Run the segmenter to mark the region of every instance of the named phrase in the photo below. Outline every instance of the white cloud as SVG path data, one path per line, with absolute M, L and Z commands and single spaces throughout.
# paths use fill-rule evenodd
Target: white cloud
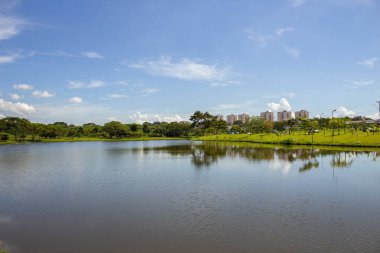
M 376 64 L 376 62 L 379 60 L 376 58 L 372 58 L 370 59 L 365 59 L 359 62 L 357 62 L 357 64 L 366 66 L 366 67 L 370 68 L 374 68 Z
M 2 114 L 0 114 L 0 119 L 4 118 L 6 117 Z
M 245 29 L 244 32 L 248 35 L 248 39 L 252 40 L 255 44 L 258 49 L 260 49 L 264 48 L 270 44 L 271 42 L 279 39 L 282 38 L 285 33 L 294 31 L 294 28 L 290 27 L 279 27 L 281 28 L 277 28 L 274 34 L 268 35 L 261 34 L 254 31 L 250 29 Z
M 0 14 L 0 40 L 4 40 L 9 39 L 19 34 L 25 26 L 26 26 L 27 22 L 19 18 L 7 16 L 1 16 Z
M 34 91 L 32 94 L 33 96 L 43 98 L 50 98 L 55 96 L 56 95 L 52 94 L 45 90 L 46 91 Z
M 13 87 L 14 89 L 21 90 L 29 90 L 33 89 L 33 86 L 29 84 L 14 84 Z
M 276 103 L 272 102 L 267 104 L 268 108 L 268 110 L 273 111 L 284 111 L 282 110 L 290 111 L 292 108 L 290 104 L 286 98 L 281 98 L 279 102 L 280 103 Z
M 210 109 L 215 112 L 219 112 L 237 110 L 251 110 L 253 105 L 257 102 L 256 101 L 250 100 L 249 101 L 245 101 L 241 103 L 230 103 L 220 104 Z
M 214 82 L 210 83 L 210 87 L 223 87 L 236 86 L 242 84 L 238 81 L 230 80 L 229 81 L 219 82 Z
M 354 111 L 350 110 L 347 108 L 343 106 L 339 106 L 341 107 L 337 108 L 335 113 L 334 116 L 339 117 L 353 117 L 357 114 Z
M 107 95 L 107 98 L 115 98 L 113 99 L 121 98 L 125 98 L 130 97 L 128 95 L 124 94 L 111 94 Z
M 132 122 L 136 123 L 140 123 L 147 122 L 148 120 L 148 114 L 142 114 L 139 112 L 136 113 L 129 117 L 130 118 Z
M 18 54 L 15 54 L 11 55 L 0 55 L 0 64 L 4 64 L 11 63 L 15 62 L 18 58 L 19 60 L 20 55 Z
M 377 83 L 373 80 L 368 80 L 370 81 L 346 81 L 350 83 L 350 88 L 353 89 L 361 88 L 367 86 Z
M 253 40 L 259 50 L 265 47 L 272 41 L 275 39 L 276 39 L 276 37 L 272 35 L 265 35 L 255 32 L 251 30 L 248 29 L 244 31 L 248 34 L 248 39 Z
M 365 116 L 367 117 L 375 120 L 379 119 L 379 113 L 375 113 L 375 114 Z
M 299 7 L 303 5 L 304 3 L 305 5 L 306 0 L 292 0 L 292 3 L 293 7 Z
M 285 33 L 288 32 L 290 32 L 294 31 L 294 28 L 290 27 L 287 27 L 283 28 L 279 28 L 276 30 L 276 34 L 279 38 L 280 37 Z
M 34 112 L 35 112 L 35 110 L 34 106 L 19 102 L 15 103 L 3 100 L 4 99 L 0 99 L 0 109 L 5 111 L 12 112 L 22 115 L 28 114 Z
M 91 80 L 90 82 L 74 81 L 68 81 L 68 84 L 69 88 L 73 89 L 84 88 L 95 88 L 102 87 L 106 85 L 106 83 L 100 80 Z
M 88 51 L 86 52 L 82 52 L 81 55 L 88 58 L 93 59 L 104 59 L 104 57 L 98 53 L 93 51 Z
M 178 122 L 185 121 L 185 119 L 183 119 L 180 115 L 177 115 L 173 116 L 167 116 L 163 117 L 163 120 L 166 122 Z
M 12 94 L 10 94 L 10 96 L 13 100 L 17 101 L 21 99 L 23 97 L 21 95 L 14 93 Z
M 113 117 L 109 117 L 108 120 L 111 121 L 120 121 L 116 119 L 118 118 Z
M 224 80 L 228 73 L 228 69 L 221 69 L 217 67 L 217 64 L 213 65 L 209 65 L 185 58 L 177 62 L 173 62 L 170 56 L 161 56 L 159 60 L 143 60 L 137 63 L 130 64 L 129 66 L 137 69 L 141 69 L 153 75 L 175 78 L 188 81 L 192 80 L 199 81 L 219 81 Z
M 153 88 L 148 88 L 144 89 L 141 91 L 143 95 L 141 96 L 148 96 L 153 94 L 159 92 L 159 89 Z
M 295 48 L 284 47 L 285 51 L 291 56 L 294 58 L 297 58 L 295 59 L 299 58 L 299 56 L 301 52 L 299 49 Z
M 78 97 L 72 97 L 74 98 L 70 98 L 69 101 L 69 102 L 76 103 L 82 103 L 83 99 L 82 101 L 82 98 Z

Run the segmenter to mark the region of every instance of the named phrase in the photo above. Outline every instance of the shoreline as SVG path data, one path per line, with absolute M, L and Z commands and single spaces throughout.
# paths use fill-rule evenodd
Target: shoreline
M 360 139 L 353 138 L 351 134 L 346 133 L 334 136 L 335 143 L 331 141 L 331 136 L 328 136 L 320 134 L 312 136 L 310 135 L 301 135 L 295 134 L 278 136 L 274 134 L 243 134 L 225 135 L 227 134 L 204 136 L 194 138 L 191 140 L 208 141 L 235 142 L 271 145 L 275 145 L 285 147 L 295 146 L 310 147 L 331 147 L 354 148 L 365 148 L 380 149 L 380 135 L 367 135 L 361 134 Z
M 349 143 L 344 144 L 342 143 L 319 143 L 317 142 L 311 143 L 292 141 L 292 143 L 284 143 L 283 140 L 289 139 L 289 137 L 276 141 L 266 141 L 254 139 L 250 136 L 258 137 L 254 135 L 242 134 L 238 134 L 236 135 L 215 135 L 196 137 L 152 137 L 132 138 L 110 139 L 81 137 L 73 138 L 45 139 L 37 141 L 28 140 L 17 142 L 12 140 L 12 141 L 0 142 L 0 146 L 5 145 L 31 144 L 42 143 L 58 143 L 81 142 L 118 142 L 141 141 L 149 141 L 172 140 L 204 141 L 209 142 L 232 143 L 249 144 L 255 147 L 286 148 L 301 148 L 299 149 L 308 148 L 335 149 L 344 150 L 351 150 L 380 151 L 380 143 L 371 144 L 355 143 L 357 144 Z

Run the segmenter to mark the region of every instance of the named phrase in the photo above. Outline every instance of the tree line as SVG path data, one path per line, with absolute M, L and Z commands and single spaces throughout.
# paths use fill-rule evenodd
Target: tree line
M 186 137 L 230 133 L 279 133 L 290 134 L 295 131 L 305 131 L 310 134 L 319 131 L 333 130 L 339 135 L 341 132 L 373 129 L 377 130 L 376 125 L 370 126 L 364 123 L 348 125 L 349 118 L 342 118 L 296 119 L 280 122 L 276 122 L 268 121 L 259 117 L 252 117 L 248 122 L 236 121 L 232 126 L 228 126 L 226 122 L 207 112 L 196 111 L 190 118 L 189 121 L 177 122 L 150 122 L 126 124 L 117 121 L 113 121 L 100 125 L 93 123 L 87 123 L 79 126 L 62 122 L 56 122 L 51 124 L 35 123 L 29 121 L 28 119 L 15 117 L 8 117 L 0 119 L 0 140 L 5 141 L 11 139 L 18 141 L 39 141 L 43 139 L 71 138 L 78 137 L 86 137 L 110 139 L 127 138 L 154 137 Z

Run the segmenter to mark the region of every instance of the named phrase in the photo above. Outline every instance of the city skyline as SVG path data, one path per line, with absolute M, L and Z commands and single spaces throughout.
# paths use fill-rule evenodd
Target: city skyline
M 237 111 L 256 116 L 268 110 L 275 112 L 305 107 L 310 113 L 310 118 L 322 116 L 329 117 L 334 108 L 336 117 L 361 115 L 378 119 L 376 100 L 380 100 L 380 73 L 378 63 L 380 55 L 380 3 L 375 0 L 308 0 L 258 1 L 194 1 L 190 2 L 162 1 L 115 1 L 96 3 L 87 0 L 58 2 L 43 1 L 0 0 L 0 117 L 7 116 L 25 117 L 33 121 L 49 123 L 61 121 L 77 124 L 92 122 L 101 124 L 113 120 L 124 122 L 165 121 L 176 121 L 187 120 L 192 113 L 198 110 L 227 115 Z

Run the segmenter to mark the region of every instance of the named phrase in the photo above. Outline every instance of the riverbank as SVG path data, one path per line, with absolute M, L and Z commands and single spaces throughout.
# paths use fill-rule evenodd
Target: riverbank
M 195 138 L 192 140 L 211 141 L 245 142 L 264 144 L 296 145 L 330 146 L 349 147 L 373 147 L 380 148 L 380 136 L 377 132 L 376 134 L 363 132 L 351 133 L 342 133 L 332 136 L 331 132 L 327 131 L 310 135 L 303 133 L 281 134 L 281 135 L 272 133 L 266 134 L 228 134 L 204 136 Z
M 0 141 L 0 145 L 3 144 L 3 145 L 10 144 L 15 144 L 36 143 L 44 143 L 63 142 L 92 142 L 96 141 L 111 142 L 134 141 L 141 141 L 162 140 L 185 140 L 190 138 L 174 137 L 151 137 L 129 138 L 121 138 L 117 139 L 115 138 L 111 139 L 105 138 L 81 137 L 75 137 L 73 138 L 60 138 L 44 139 L 40 139 L 36 141 L 34 141 L 30 139 L 26 139 L 18 142 L 14 140 L 2 141 Z

